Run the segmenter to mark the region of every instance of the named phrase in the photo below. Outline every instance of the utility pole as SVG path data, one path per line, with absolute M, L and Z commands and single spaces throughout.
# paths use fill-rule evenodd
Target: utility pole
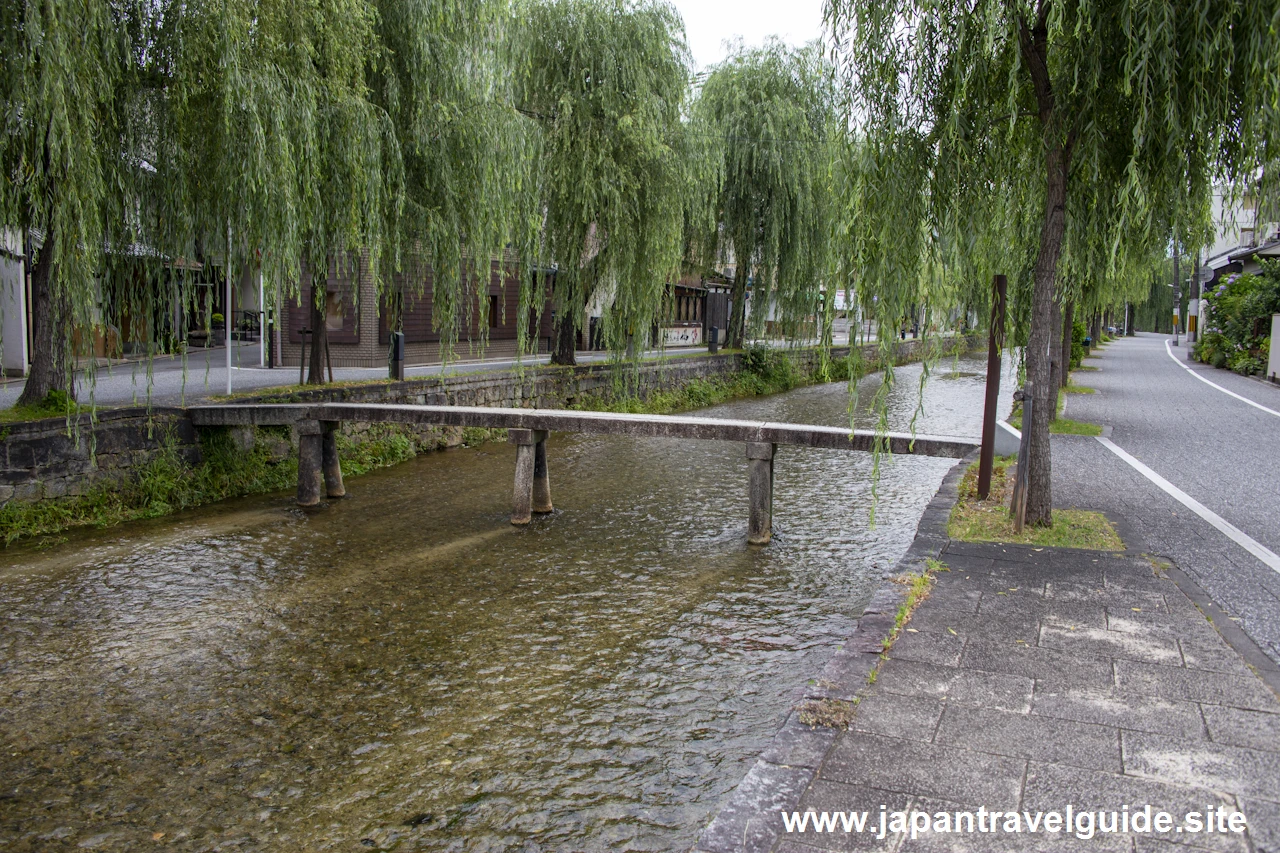
M 1178 247 L 1176 236 L 1174 241 L 1173 262 L 1174 294 L 1173 317 L 1173 331 L 1174 335 L 1173 346 L 1179 346 L 1180 308 L 1181 293 L 1180 286 Z
M 225 268 L 226 281 L 225 291 L 224 321 L 226 353 L 226 393 L 229 397 L 232 393 L 232 380 L 231 376 L 232 368 L 232 290 L 231 253 L 232 247 L 230 222 L 227 224 L 227 250 Z
M 1188 328 L 1187 332 L 1189 343 L 1195 343 L 1198 337 L 1199 302 L 1200 283 L 1200 252 L 1198 248 L 1195 256 L 1194 265 L 1194 272 L 1190 286 L 1190 290 L 1188 310 Z

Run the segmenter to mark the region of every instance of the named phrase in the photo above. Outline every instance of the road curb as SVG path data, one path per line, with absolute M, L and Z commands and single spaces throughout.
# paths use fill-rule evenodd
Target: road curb
M 1280 667 L 1266 653 L 1194 579 L 1167 557 L 1159 556 L 1160 560 L 1167 564 L 1163 571 L 1179 589 L 1205 616 L 1225 642 L 1240 655 L 1252 671 L 1280 698 Z

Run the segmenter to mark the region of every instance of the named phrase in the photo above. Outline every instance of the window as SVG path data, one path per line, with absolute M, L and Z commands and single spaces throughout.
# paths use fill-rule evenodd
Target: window
M 342 332 L 345 316 L 345 307 L 339 294 L 335 292 L 328 292 L 326 306 L 326 330 L 330 332 Z

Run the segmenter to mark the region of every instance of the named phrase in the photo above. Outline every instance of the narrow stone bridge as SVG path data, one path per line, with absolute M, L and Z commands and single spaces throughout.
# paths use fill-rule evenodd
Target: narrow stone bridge
M 749 543 L 766 544 L 771 537 L 774 456 L 779 445 L 871 452 L 878 442 L 890 453 L 962 458 L 978 447 L 977 441 L 961 438 L 854 431 L 836 427 L 681 416 L 622 414 L 557 410 L 411 405 L 326 403 L 322 404 L 268 404 L 203 406 L 189 409 L 195 426 L 294 425 L 299 435 L 299 473 L 297 501 L 302 507 L 320 504 L 322 480 L 328 498 L 345 496 L 335 434 L 343 421 L 508 429 L 509 441 L 517 445 L 517 456 L 512 524 L 527 524 L 532 514 L 552 512 L 545 440 L 550 431 L 744 442 L 748 461 Z

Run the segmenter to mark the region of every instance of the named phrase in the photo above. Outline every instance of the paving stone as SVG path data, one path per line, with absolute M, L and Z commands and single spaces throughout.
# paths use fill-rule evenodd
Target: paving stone
M 1052 582 L 1047 585 L 1045 597 L 1057 601 L 1073 601 L 1120 607 L 1137 607 L 1157 612 L 1168 613 L 1164 594 L 1148 591 L 1118 590 L 1106 587 L 1102 584 L 1092 585 Z
M 1036 831 L 1032 833 L 1022 821 L 1022 832 L 981 832 L 919 833 L 916 838 L 905 837 L 899 850 L 903 853 L 1025 853 L 1037 853 L 1041 851 L 1061 851 L 1065 853 L 1130 853 L 1133 847 L 1129 837 L 1117 835 L 1094 835 L 1086 840 L 1064 831 L 1047 832 L 1039 822 Z M 963 811 L 964 807 L 927 798 L 916 798 L 911 808 L 933 814 L 944 811 L 951 814 L 953 821 L 956 811 Z M 1003 815 L 999 826 L 1003 831 Z M 968 823 L 961 823 L 966 830 Z
M 1217 790 L 1280 802 L 1280 753 L 1250 749 L 1204 740 L 1192 740 L 1139 732 L 1124 732 L 1122 738 L 1125 773 L 1186 786 L 1202 785 Z
M 911 626 L 921 631 L 956 633 L 962 637 L 973 635 L 1017 638 L 1034 637 L 1038 629 L 1039 619 L 1035 614 L 1025 614 L 1020 618 L 1009 618 L 994 624 L 988 618 L 973 614 L 922 606 L 912 617 Z M 1105 615 L 1100 620 L 1105 627 Z
M 1140 558 L 1127 567 L 1109 568 L 1105 570 L 1107 587 L 1132 591 L 1146 591 L 1163 594 L 1172 594 L 1176 592 L 1176 586 L 1167 578 L 1156 574 L 1150 563 Z
M 962 653 L 961 666 L 965 668 L 1019 675 L 1039 681 L 1069 682 L 1074 685 L 1102 688 L 1113 685 L 1112 661 L 1105 657 L 1036 646 L 1034 635 L 1024 643 L 970 637 Z
M 1176 843 L 1143 835 L 1133 836 L 1133 848 L 1136 853 L 1187 853 L 1187 851 L 1210 851 L 1214 848 L 1192 843 Z
M 873 688 L 860 701 L 852 725 L 853 730 L 931 743 L 945 704 L 940 700 L 926 696 L 912 696 L 887 692 L 882 689 Z
M 938 580 L 927 599 L 932 609 L 940 609 L 969 613 L 976 613 L 983 594 L 978 586 L 971 584 L 964 584 L 962 580 L 952 580 L 948 573 L 938 575 Z
M 1122 658 L 1176 666 L 1181 665 L 1183 658 L 1177 641 L 1164 636 L 1120 632 L 1088 627 L 1075 629 L 1046 625 L 1041 628 L 1039 645 L 1046 648 L 1052 648 L 1094 656 Z
M 883 806 L 888 812 L 908 810 L 913 798 L 907 794 L 861 786 L 855 786 L 818 778 L 804 794 L 796 810 L 802 812 L 810 810 L 816 812 L 867 812 L 868 816 L 863 832 L 845 832 L 843 824 L 839 824 L 834 832 L 784 833 L 783 844 L 778 847 L 779 853 L 784 850 L 821 849 L 839 851 L 887 851 L 895 849 L 901 840 L 901 835 L 886 833 L 883 839 L 875 838 L 879 833 L 880 811 Z
M 847 643 L 844 648 L 836 652 L 824 667 L 820 677 L 804 689 L 805 695 L 817 698 L 837 698 L 851 700 L 857 697 L 866 685 L 868 675 L 876 666 L 879 661 L 879 655 L 863 653 L 850 648 Z
M 964 542 L 957 540 L 951 540 L 943 551 L 944 561 L 953 568 L 960 566 L 971 569 L 981 565 L 983 560 L 989 561 L 996 557 L 1004 557 L 1007 553 L 1007 546 L 996 543 L 974 542 Z
M 1214 705 L 1203 705 L 1202 710 L 1209 731 L 1210 739 L 1217 742 L 1259 750 L 1280 752 L 1280 713 L 1268 713 Z
M 987 572 L 969 574 L 965 576 L 966 581 L 984 593 L 984 598 L 988 598 L 992 593 L 1005 594 L 1015 590 L 1025 596 L 1043 598 L 1046 585 L 1046 581 L 1031 574 L 1025 564 L 1011 564 L 1014 568 L 997 569 Z
M 1280 804 L 1245 797 L 1240 799 L 1240 809 L 1246 816 L 1249 835 L 1258 853 L 1280 853 Z
M 760 757 L 763 761 L 777 765 L 814 768 L 819 766 L 826 752 L 834 742 L 837 734 L 836 729 L 824 728 L 812 728 L 800 722 L 796 713 L 792 712 L 789 716 L 768 747 Z
M 1209 640 L 1185 637 L 1178 640 L 1186 668 L 1232 673 L 1240 675 L 1248 675 L 1252 674 L 1241 655 L 1219 637 Z
M 1117 686 L 1123 691 L 1167 699 L 1178 699 L 1210 704 L 1227 705 L 1273 712 L 1278 707 L 1276 697 L 1255 677 L 1163 666 L 1116 659 Z
M 786 767 L 757 761 L 735 791 L 729 802 L 716 816 L 700 837 L 697 849 L 706 853 L 753 853 L 770 850 L 782 830 L 781 810 L 798 801 L 815 774 L 810 768 Z
M 955 666 L 959 663 L 965 640 L 963 636 L 944 631 L 923 631 L 908 623 L 907 628 L 912 630 L 904 630 L 892 645 L 889 653 L 892 658 L 931 663 L 944 666 Z
M 947 705 L 934 741 L 1004 756 L 1054 762 L 1117 772 L 1122 770 L 1119 733 L 1116 728 L 1029 714 L 1021 714 L 990 710 L 985 708 Z
M 878 690 L 906 695 L 928 696 L 962 704 L 971 704 L 1024 713 L 1030 709 L 1030 701 L 1034 685 L 1032 679 L 1009 674 L 945 667 L 911 661 L 890 659 L 881 669 L 876 684 Z
M 1037 684 L 1033 700 L 1032 713 L 1042 716 L 1114 726 L 1134 730 L 1168 734 L 1188 738 L 1203 737 L 1204 726 L 1198 705 L 1190 702 L 1167 700 L 1125 693 L 1116 688 L 1093 689 L 1042 682 Z
M 1207 620 L 1192 620 L 1162 612 L 1151 612 L 1122 607 L 1107 608 L 1107 626 L 1108 630 L 1145 634 L 1155 634 L 1175 639 L 1186 638 L 1208 643 L 1221 642 L 1221 637 Z
M 842 732 L 822 769 L 822 779 L 907 793 L 914 793 L 989 808 L 1016 808 L 1026 761 L 952 747 L 879 736 L 860 732 Z
M 1005 595 L 994 594 L 984 595 L 977 612 L 991 624 L 1014 619 L 1023 623 L 1045 621 L 1053 624 L 1086 625 L 1103 628 L 1107 628 L 1107 613 L 1104 606 L 1092 603 L 1055 600 L 1027 594 L 1010 593 L 1007 589 Z
M 1219 806 L 1234 810 L 1236 803 L 1231 797 L 1219 794 L 1205 787 L 1185 787 L 1166 784 L 1153 780 L 1058 764 L 1030 762 L 1021 807 L 1026 810 L 1063 810 L 1068 803 L 1076 810 L 1101 810 L 1120 812 L 1124 805 L 1140 808 L 1147 806 L 1179 816 L 1211 806 Z M 1184 845 L 1192 844 L 1214 850 L 1243 852 L 1248 849 L 1244 836 L 1178 833 L 1171 832 L 1152 836 Z

